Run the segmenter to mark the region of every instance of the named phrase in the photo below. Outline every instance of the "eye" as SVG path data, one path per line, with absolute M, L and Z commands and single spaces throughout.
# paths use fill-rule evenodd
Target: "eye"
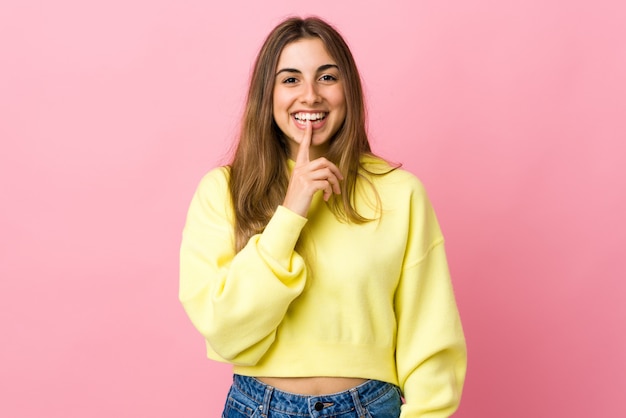
M 337 77 L 334 76 L 330 74 L 325 74 L 320 77 L 320 81 L 330 82 L 337 81 Z
M 284 84 L 292 84 L 297 82 L 298 81 L 297 78 L 293 77 L 287 77 L 289 78 L 285 78 L 282 82 Z

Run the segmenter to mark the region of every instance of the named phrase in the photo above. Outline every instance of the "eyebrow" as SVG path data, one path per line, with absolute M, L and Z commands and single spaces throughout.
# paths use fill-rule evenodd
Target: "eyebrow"
M 293 68 L 282 68 L 274 75 L 277 76 L 284 72 L 301 74 L 302 73 L 300 70 Z M 317 73 L 322 72 L 332 68 L 338 69 L 338 66 L 334 64 L 326 64 L 319 67 L 318 66 Z

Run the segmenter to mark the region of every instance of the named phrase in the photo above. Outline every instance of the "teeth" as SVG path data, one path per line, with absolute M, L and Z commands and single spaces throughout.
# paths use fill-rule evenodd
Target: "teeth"
M 305 113 L 299 112 L 301 113 L 297 113 L 293 116 L 298 120 L 303 121 L 308 120 L 315 121 L 320 120 L 324 118 L 326 114 L 321 112 L 319 113 Z

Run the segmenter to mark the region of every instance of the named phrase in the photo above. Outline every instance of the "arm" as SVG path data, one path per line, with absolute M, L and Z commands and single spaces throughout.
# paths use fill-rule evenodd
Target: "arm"
M 458 407 L 464 382 L 467 362 L 466 345 L 450 278 L 443 241 L 435 215 L 425 195 L 413 199 L 409 241 L 401 278 L 395 300 L 398 323 L 396 359 L 399 379 L 406 401 L 402 408 L 401 418 L 448 418 Z
M 303 259 L 295 252 L 294 248 L 306 219 L 280 206 L 262 234 L 254 235 L 239 253 L 235 254 L 232 208 L 228 188 L 228 178 L 224 168 L 211 172 L 202 180 L 190 204 L 180 250 L 180 282 L 179 297 L 190 319 L 207 341 L 210 358 L 237 364 L 256 364 L 275 339 L 276 329 L 282 320 L 289 305 L 303 290 L 306 279 L 306 271 Z
M 339 182 L 341 175 L 336 166 L 323 158 L 309 161 L 309 149 L 312 138 L 312 126 L 309 121 L 301 139 L 296 161 L 283 204 L 279 206 L 263 232 L 252 237 L 241 251 L 235 255 L 234 234 L 234 217 L 225 169 L 215 170 L 203 178 L 190 205 L 180 251 L 180 285 L 179 298 L 193 323 L 206 339 L 208 355 L 214 359 L 242 365 L 255 365 L 274 342 L 277 327 L 281 322 L 290 304 L 303 291 L 306 280 L 306 270 L 304 260 L 294 249 L 306 220 L 306 216 L 314 193 L 323 191 L 325 201 L 334 193 L 340 193 Z

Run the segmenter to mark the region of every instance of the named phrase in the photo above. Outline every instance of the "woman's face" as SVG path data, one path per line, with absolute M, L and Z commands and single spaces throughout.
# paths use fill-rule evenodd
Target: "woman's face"
M 310 150 L 310 158 L 314 159 L 324 155 L 328 149 L 330 140 L 343 123 L 346 115 L 346 105 L 343 84 L 336 62 L 329 56 L 322 41 L 317 38 L 306 38 L 290 43 L 284 47 L 278 60 L 273 93 L 273 114 L 275 122 L 288 139 L 291 157 L 295 159 L 299 144 L 303 136 L 307 119 L 312 121 L 313 133 Z

